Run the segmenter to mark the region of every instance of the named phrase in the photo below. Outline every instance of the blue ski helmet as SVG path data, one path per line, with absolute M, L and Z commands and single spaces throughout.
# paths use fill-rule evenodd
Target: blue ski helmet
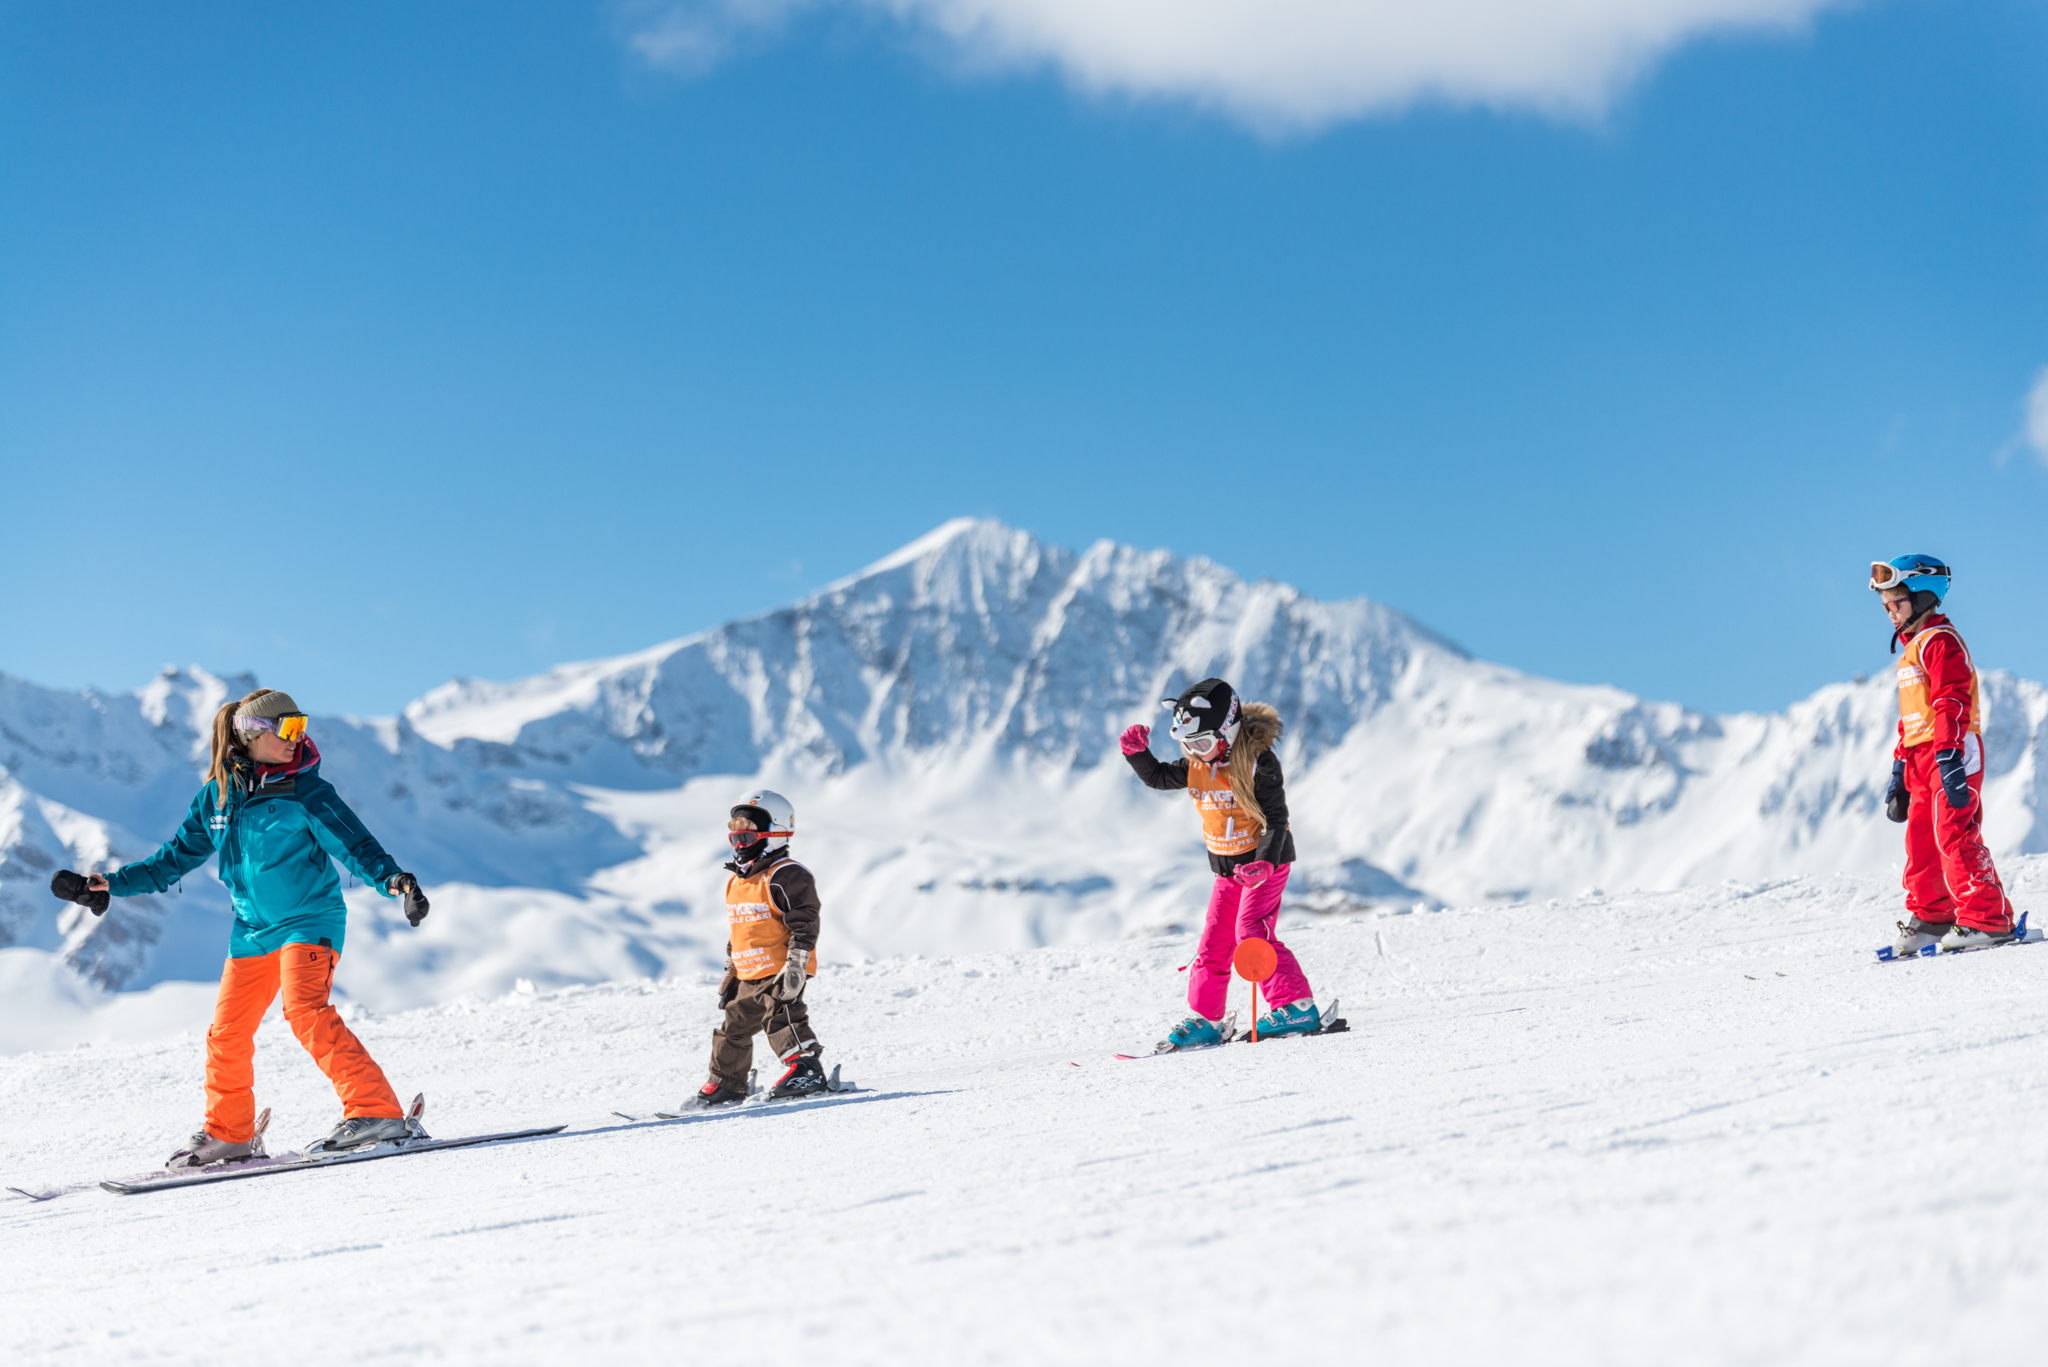
M 1901 587 L 1914 595 L 1923 592 L 1932 593 L 1935 604 L 1942 602 L 1951 582 L 1952 570 L 1936 557 L 1916 554 L 1898 557 L 1886 562 L 1873 562 L 1870 587 L 1876 592 Z

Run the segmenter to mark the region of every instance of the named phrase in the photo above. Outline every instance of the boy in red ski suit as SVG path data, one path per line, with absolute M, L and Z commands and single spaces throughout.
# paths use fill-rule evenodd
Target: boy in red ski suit
M 1969 652 L 1952 622 L 1938 611 L 1951 573 L 1932 556 L 1908 556 L 1873 564 L 1872 588 L 1880 592 L 1894 627 L 1893 649 L 1905 646 L 1897 673 L 1901 716 L 1892 777 L 1886 792 L 1887 817 L 1906 826 L 1906 865 L 1902 881 L 1909 914 L 1894 952 L 1908 955 L 1935 943 L 1949 949 L 1973 948 L 2010 941 L 2014 932 L 2013 912 L 1982 836 L 1983 714 L 1978 678 Z

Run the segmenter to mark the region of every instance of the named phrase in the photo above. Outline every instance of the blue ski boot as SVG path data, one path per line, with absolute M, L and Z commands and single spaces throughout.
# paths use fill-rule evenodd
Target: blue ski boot
M 1190 1017 L 1172 1029 L 1166 1040 L 1161 1043 L 1155 1052 L 1169 1052 L 1184 1049 L 1218 1045 L 1224 1042 L 1224 1035 L 1219 1022 L 1213 1022 L 1198 1015 Z
M 1317 1007 L 1312 1000 L 1305 999 L 1274 1009 L 1257 1020 L 1256 1035 L 1262 1039 L 1272 1036 L 1313 1033 L 1321 1029 L 1321 1021 Z

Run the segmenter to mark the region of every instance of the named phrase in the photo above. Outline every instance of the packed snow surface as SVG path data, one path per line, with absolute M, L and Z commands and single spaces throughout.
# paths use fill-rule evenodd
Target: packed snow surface
M 1351 1033 L 1133 1060 L 1177 1018 L 1188 936 L 834 965 L 814 981 L 813 1020 L 858 1094 L 642 1125 L 617 1119 L 673 1105 L 700 1081 L 715 1007 L 709 974 L 458 999 L 397 1014 L 350 1012 L 402 1094 L 424 1089 L 439 1136 L 567 1121 L 557 1137 L 180 1191 L 114 1197 L 92 1183 L 160 1162 L 199 1118 L 202 1034 L 0 1058 L 0 1180 L 49 1198 L 0 1203 L 10 1285 L 0 1351 L 8 1362 L 439 1361 L 494 1363 L 677 1359 L 833 1363 L 1956 1363 L 2038 1363 L 2048 1318 L 2048 1190 L 2035 1179 L 2048 1139 L 2048 945 L 1879 965 L 1898 894 L 1879 878 L 1801 877 L 1784 881 L 1318 920 L 1286 931 L 1325 1005 L 1340 997 Z M 338 1109 L 322 1078 L 276 1020 L 259 1036 L 258 1085 L 280 1147 L 324 1133 Z M 2031 855 L 2007 867 L 2019 904 L 2042 906 L 2048 860 Z

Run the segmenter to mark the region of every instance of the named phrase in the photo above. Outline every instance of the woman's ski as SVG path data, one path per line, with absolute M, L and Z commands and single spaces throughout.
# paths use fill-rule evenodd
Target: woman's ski
M 124 1178 L 102 1181 L 101 1188 L 121 1195 L 179 1187 L 193 1186 L 374 1160 L 417 1153 L 466 1147 L 555 1134 L 567 1127 L 563 1125 L 438 1140 L 430 1138 L 417 1123 L 424 1110 L 424 1096 L 415 1098 L 408 1118 L 415 1133 L 407 1137 L 376 1142 L 356 1149 L 314 1153 L 291 1151 L 273 1157 L 259 1151 L 248 1159 L 224 1161 L 197 1168 L 168 1168 Z

